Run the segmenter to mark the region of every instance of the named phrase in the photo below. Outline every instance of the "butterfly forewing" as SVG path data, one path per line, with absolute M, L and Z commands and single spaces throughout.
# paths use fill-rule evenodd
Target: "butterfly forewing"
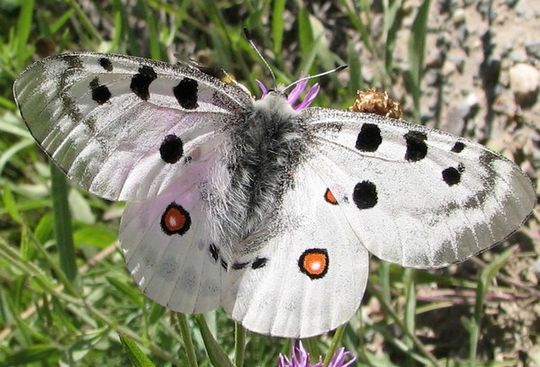
M 185 165 L 204 160 L 206 152 L 198 148 L 202 142 L 212 142 L 238 115 L 239 111 L 253 102 L 244 91 L 233 84 L 226 84 L 191 67 L 171 65 L 142 58 L 88 53 L 70 53 L 52 57 L 33 64 L 20 75 L 14 86 L 14 93 L 22 115 L 34 137 L 57 164 L 76 183 L 95 194 L 111 200 L 143 199 L 157 195 L 177 177 L 183 174 Z
M 340 208 L 363 245 L 372 253 L 385 260 L 413 267 L 438 267 L 463 260 L 503 240 L 523 222 L 532 210 L 536 197 L 529 180 L 516 165 L 478 144 L 438 131 L 374 115 L 312 108 L 304 113 L 316 130 L 318 143 L 314 149 L 319 158 L 312 161 L 316 170 L 335 193 Z

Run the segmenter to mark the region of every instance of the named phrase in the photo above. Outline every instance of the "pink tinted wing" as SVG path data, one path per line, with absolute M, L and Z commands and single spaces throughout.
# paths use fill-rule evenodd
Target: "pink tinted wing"
M 252 103 L 251 97 L 235 84 L 227 84 L 192 67 L 178 66 L 136 57 L 89 53 L 69 53 L 48 58 L 33 64 L 22 73 L 14 84 L 14 94 L 22 115 L 33 136 L 52 159 L 78 185 L 99 196 L 112 200 L 140 200 L 157 195 L 185 171 L 186 167 L 206 161 L 209 151 L 201 148 L 207 142 L 209 146 L 238 115 L 242 109 Z

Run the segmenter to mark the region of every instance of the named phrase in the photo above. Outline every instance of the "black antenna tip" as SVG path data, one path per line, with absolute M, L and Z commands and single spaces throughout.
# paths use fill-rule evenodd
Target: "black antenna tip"
M 247 27 L 245 27 L 243 28 L 244 36 L 245 36 L 247 40 L 251 40 L 251 36 L 250 32 Z
M 348 67 L 348 64 L 343 64 L 339 66 L 335 69 L 335 72 L 338 72 Z

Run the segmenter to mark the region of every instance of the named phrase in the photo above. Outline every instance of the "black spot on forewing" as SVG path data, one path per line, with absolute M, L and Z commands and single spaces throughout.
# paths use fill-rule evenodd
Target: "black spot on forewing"
M 378 199 L 377 190 L 375 184 L 369 181 L 363 181 L 356 184 L 354 188 L 353 195 L 353 200 L 356 205 L 359 209 L 368 209 L 374 207 L 377 203 Z
M 421 160 L 426 157 L 427 151 L 427 146 L 425 142 L 427 139 L 427 134 L 417 131 L 408 131 L 404 136 L 406 143 L 407 148 L 406 149 L 405 158 L 407 161 L 414 162 Z
M 252 269 L 257 269 L 261 268 L 265 266 L 268 260 L 267 258 L 261 258 L 257 257 L 253 262 L 252 265 Z
M 181 158 L 183 154 L 183 144 L 181 139 L 177 135 L 171 134 L 165 137 L 160 147 L 160 153 L 161 157 L 164 162 L 172 164 L 177 162 Z
M 107 87 L 107 86 L 103 85 L 99 85 L 99 81 L 97 77 L 91 81 L 89 86 L 90 86 L 92 94 L 92 99 L 100 105 L 106 103 L 111 97 L 111 93 Z
M 108 58 L 103 57 L 99 59 L 99 63 L 106 71 L 110 72 L 113 70 L 113 66 L 111 62 Z
M 152 67 L 146 65 L 142 65 L 139 69 L 138 73 L 134 75 L 131 80 L 130 89 L 140 98 L 145 101 L 149 99 L 149 87 L 152 82 L 157 78 L 157 75 Z
M 459 153 L 464 149 L 465 145 L 464 143 L 458 141 L 458 142 L 455 143 L 451 150 L 452 152 Z
M 442 177 L 445 182 L 448 186 L 452 186 L 457 184 L 460 182 L 461 178 L 461 174 L 464 170 L 464 166 L 460 164 L 457 169 L 453 167 L 451 167 L 447 168 L 442 171 Z
M 182 108 L 189 109 L 194 109 L 198 107 L 197 99 L 198 89 L 198 84 L 195 80 L 188 78 L 183 78 L 178 85 L 173 88 L 173 92 L 178 102 Z
M 360 132 L 358 135 L 356 142 L 355 147 L 361 151 L 370 152 L 375 152 L 378 148 L 382 141 L 381 132 L 378 126 L 374 124 L 366 123 L 363 124 Z

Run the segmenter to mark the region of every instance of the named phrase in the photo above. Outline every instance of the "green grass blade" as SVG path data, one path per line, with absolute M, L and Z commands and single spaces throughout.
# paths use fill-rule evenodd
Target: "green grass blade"
M 339 0 L 339 2 L 344 10 L 343 10 L 348 17 L 353 26 L 354 26 L 360 35 L 362 41 L 364 45 L 369 51 L 373 53 L 374 48 L 370 36 L 369 31 L 359 14 L 349 6 L 349 0 Z
M 151 9 L 147 6 L 146 6 L 144 1 L 140 2 L 144 10 L 148 31 L 150 51 L 150 58 L 157 60 L 162 60 L 162 56 L 161 51 L 159 38 L 157 29 L 154 15 Z
M 409 80 L 412 90 L 412 94 L 415 110 L 415 116 L 418 121 L 420 120 L 420 99 L 421 93 L 420 89 L 423 72 L 424 59 L 426 35 L 427 35 L 427 22 L 430 4 L 430 0 L 425 0 L 419 8 L 412 25 L 408 43 Z
M 275 0 L 274 3 L 272 15 L 272 28 L 273 46 L 273 50 L 276 58 L 280 58 L 282 47 L 284 27 L 283 24 L 283 13 L 285 8 L 286 0 Z
M 0 96 L 0 107 L 2 107 L 9 110 L 15 110 L 16 106 L 16 104 L 10 99 Z
M 212 364 L 216 367 L 234 367 L 229 358 L 215 339 L 207 325 L 203 315 L 196 315 L 195 319 L 198 325 L 210 360 Z
M 7 213 L 8 213 L 12 220 L 18 223 L 22 223 L 22 219 L 12 192 L 10 187 L 8 185 L 4 185 L 3 190 L 3 203 Z
M 174 318 L 176 319 L 176 323 L 181 332 L 188 361 L 189 367 L 197 367 L 198 365 L 190 330 L 189 329 L 186 315 L 178 312 L 179 313 L 174 313 Z
M 34 0 L 25 0 L 27 1 L 22 1 L 22 5 L 17 24 L 17 48 L 16 52 L 17 58 L 17 64 L 22 65 L 27 53 L 28 47 L 28 41 L 32 25 L 32 20 L 34 5 Z
M 48 360 L 56 360 L 60 355 L 58 348 L 48 344 L 35 344 L 33 345 L 22 349 L 8 356 L 0 362 L 0 367 L 17 366 L 26 366 L 33 363 L 37 365 L 49 365 L 45 362 Z
M 119 336 L 125 351 L 127 352 L 128 357 L 132 363 L 136 367 L 154 367 L 155 365 L 144 353 L 132 339 L 125 335 L 120 334 Z
M 67 2 L 74 10 L 83 27 L 91 36 L 97 43 L 102 44 L 103 40 L 99 32 L 77 2 L 73 0 L 67 0 Z
M 298 35 L 300 50 L 303 55 L 308 53 L 309 51 L 313 47 L 314 39 L 313 31 L 309 17 L 309 13 L 307 7 L 301 7 L 298 17 Z
M 361 65 L 359 60 L 359 56 L 353 44 L 352 43 L 348 45 L 348 70 L 350 78 L 349 85 L 349 96 L 355 96 L 357 91 L 363 89 L 364 87 L 363 79 L 361 69 Z M 349 103 L 350 106 L 353 103 Z
M 239 323 L 235 323 L 235 367 L 242 367 L 244 363 L 245 350 L 246 344 L 246 329 Z
M 401 24 L 402 12 L 401 14 L 402 4 L 402 0 L 386 0 L 384 3 L 384 29 L 385 41 L 384 46 L 385 50 L 384 58 L 386 75 L 390 78 L 392 74 L 393 58 L 392 59 L 397 33 Z
M 56 241 L 57 243 L 59 260 L 61 268 L 69 280 L 74 280 L 77 274 L 77 270 L 74 247 L 71 220 L 71 216 L 68 201 L 68 193 L 69 189 L 65 176 L 55 165 L 51 163 L 52 198 L 53 204 Z
M 512 250 L 507 250 L 484 268 L 478 280 L 474 313 L 473 319 L 469 321 L 468 326 L 467 324 L 470 333 L 469 360 L 470 365 L 474 365 L 476 364 L 478 341 L 479 339 L 481 322 L 483 315 L 484 300 L 490 285 L 496 275 L 506 263 L 512 253 Z
M 416 297 L 414 276 L 415 272 L 414 269 L 405 269 L 405 276 L 404 283 L 406 295 L 405 313 L 404 318 L 405 318 L 404 323 L 410 334 L 415 334 L 415 323 L 416 301 Z M 405 363 L 406 366 L 413 366 L 416 364 L 409 354 L 408 354 Z M 411 350 L 414 346 L 414 342 L 411 338 L 405 337 L 405 343 Z
M 327 353 L 324 360 L 323 365 L 324 367 L 328 367 L 333 356 L 337 350 L 340 344 L 348 324 L 347 323 L 337 328 L 331 342 L 331 344 Z

